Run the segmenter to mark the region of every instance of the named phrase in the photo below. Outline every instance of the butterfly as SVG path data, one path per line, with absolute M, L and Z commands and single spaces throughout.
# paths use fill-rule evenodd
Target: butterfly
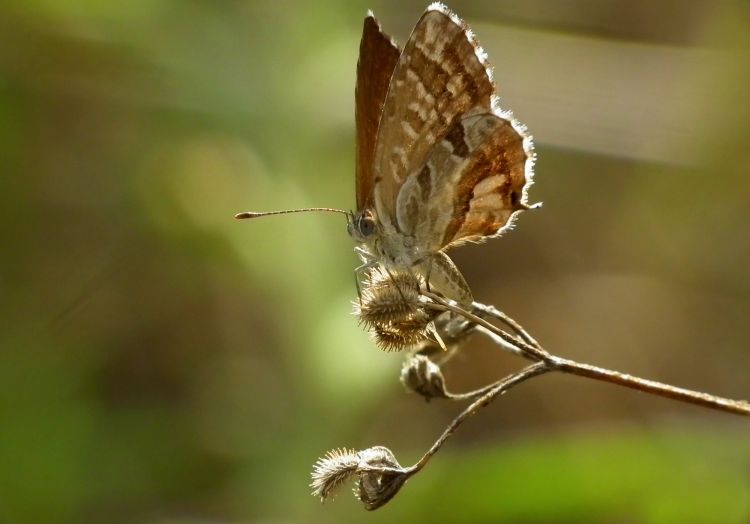
M 347 214 L 348 232 L 359 244 L 355 249 L 366 268 L 378 267 L 386 271 L 408 272 L 422 276 L 430 288 L 464 305 L 474 299 L 467 283 L 445 251 L 466 242 L 479 242 L 501 235 L 511 227 L 517 213 L 535 207 L 527 203 L 527 191 L 532 182 L 535 157 L 531 135 L 509 112 L 500 109 L 487 56 L 466 24 L 441 3 L 432 3 L 419 19 L 403 49 L 384 33 L 371 11 L 365 18 L 359 54 L 355 93 L 356 151 L 356 211 L 348 212 L 331 208 L 312 208 L 264 213 L 242 212 L 236 218 L 249 218 L 289 212 L 321 210 Z

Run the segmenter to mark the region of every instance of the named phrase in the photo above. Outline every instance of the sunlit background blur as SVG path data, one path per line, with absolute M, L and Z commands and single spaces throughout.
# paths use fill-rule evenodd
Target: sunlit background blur
M 289 523 L 325 522 L 702 523 L 750 523 L 750 424 L 748 420 L 573 377 L 546 376 L 519 387 L 471 420 L 389 506 L 368 515 L 346 490 L 325 506 L 309 495 L 309 471 L 316 458 L 332 447 L 388 445 L 403 464 L 413 463 L 462 407 L 408 396 L 398 382 L 401 355 L 379 352 L 351 315 L 356 259 L 340 215 L 295 215 L 243 223 L 232 220 L 234 212 L 320 205 L 353 207 L 353 86 L 361 23 L 368 7 L 402 44 L 427 2 L 135 0 L 131 2 L 19 0 L 0 5 L 0 522 Z M 747 1 L 456 1 L 451 6 L 473 27 L 494 65 L 502 100 L 535 134 L 539 157 L 532 201 L 545 201 L 543 210 L 525 214 L 506 238 L 452 252 L 479 300 L 496 305 L 524 324 L 550 351 L 572 358 L 732 398 L 750 398 L 750 5 Z M 524 364 L 476 337 L 445 372 L 451 390 L 465 390 L 492 381 Z

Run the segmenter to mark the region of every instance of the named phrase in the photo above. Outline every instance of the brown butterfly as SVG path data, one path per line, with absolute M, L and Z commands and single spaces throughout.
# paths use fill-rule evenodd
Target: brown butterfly
M 365 18 L 358 62 L 355 101 L 356 139 L 356 213 L 328 208 L 314 208 L 263 213 L 238 213 L 237 219 L 300 211 L 323 210 L 347 214 L 349 234 L 360 243 L 356 250 L 366 267 L 380 266 L 387 271 L 410 271 L 422 276 L 431 288 L 463 304 L 473 301 L 468 285 L 445 251 L 453 246 L 499 236 L 511 227 L 516 213 L 531 208 L 527 202 L 527 191 L 532 181 L 534 157 L 532 139 L 525 127 L 499 108 L 490 66 L 483 51 L 466 24 L 441 3 L 430 4 L 414 28 L 402 52 L 382 30 L 371 11 Z

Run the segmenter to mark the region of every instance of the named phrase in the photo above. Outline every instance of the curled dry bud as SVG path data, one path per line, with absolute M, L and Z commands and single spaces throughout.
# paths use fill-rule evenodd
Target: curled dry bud
M 362 462 L 367 465 L 362 467 L 360 475 L 354 491 L 356 496 L 365 506 L 366 510 L 374 510 L 384 505 L 394 497 L 407 480 L 409 476 L 405 469 L 400 466 L 392 452 L 388 448 L 381 446 L 376 446 L 361 452 Z
M 401 467 L 390 450 L 382 446 L 377 446 L 358 452 L 346 449 L 332 450 L 317 461 L 313 469 L 311 486 L 313 495 L 318 496 L 323 500 L 332 496 L 339 487 L 350 478 L 357 476 L 354 494 L 365 506 L 366 510 L 374 510 L 385 504 L 399 491 L 410 475 L 408 471 Z
M 445 386 L 444 378 L 438 365 L 437 365 L 424 355 L 417 354 L 411 356 L 406 359 L 402 368 L 400 378 L 401 382 L 408 390 L 416 392 L 428 400 L 432 398 L 448 398 Z
M 322 457 L 317 460 L 313 468 L 311 488 L 313 489 L 312 494 L 321 498 L 321 501 L 333 496 L 336 492 L 351 476 L 355 474 L 360 461 L 359 455 L 356 451 L 345 448 L 330 450 Z

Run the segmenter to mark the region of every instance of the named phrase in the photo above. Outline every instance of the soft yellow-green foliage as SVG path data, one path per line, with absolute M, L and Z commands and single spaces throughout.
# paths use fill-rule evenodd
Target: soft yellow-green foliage
M 0 6 L 0 522 L 351 522 L 668 523 L 750 522 L 750 424 L 741 419 L 570 377 L 544 377 L 519 387 L 471 420 L 389 506 L 369 515 L 346 492 L 323 506 L 309 494 L 309 473 L 316 458 L 330 448 L 387 445 L 404 465 L 416 460 L 460 407 L 407 396 L 398 383 L 399 355 L 379 352 L 351 315 L 356 259 L 341 216 L 308 214 L 237 223 L 234 212 L 314 206 L 353 207 L 353 85 L 362 16 L 371 7 L 401 43 L 427 2 L 143 1 L 14 1 Z M 489 53 L 504 102 L 535 134 L 539 159 L 531 200 L 545 202 L 543 210 L 525 214 L 506 238 L 457 250 L 454 257 L 480 301 L 505 309 L 556 354 L 730 397 L 750 397 L 750 242 L 747 231 L 750 220 L 750 103 L 750 6 L 746 3 L 679 4 L 679 14 L 658 2 L 606 3 L 514 2 L 458 1 L 450 5 L 471 23 Z M 445 372 L 451 390 L 469 389 L 494 380 L 522 363 L 475 338 Z

